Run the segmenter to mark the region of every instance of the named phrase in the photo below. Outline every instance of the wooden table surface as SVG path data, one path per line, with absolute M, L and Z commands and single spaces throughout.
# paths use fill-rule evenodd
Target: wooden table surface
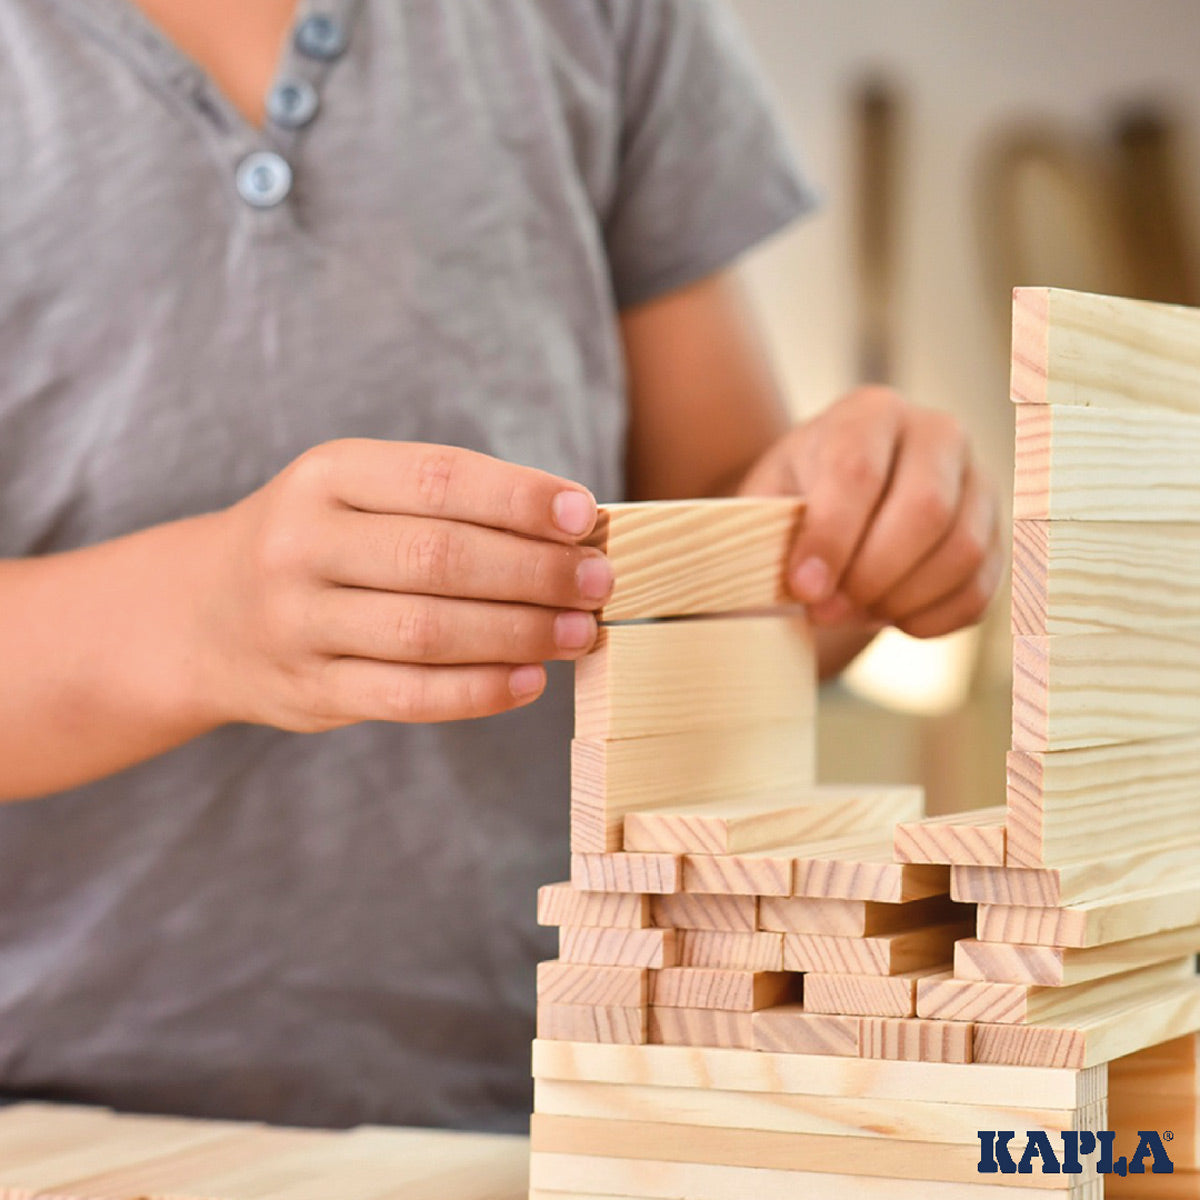
M 58 1200 L 183 1200 L 432 1200 L 525 1200 L 528 1186 L 528 1140 L 522 1137 L 366 1126 L 347 1131 L 291 1129 L 236 1122 L 116 1114 L 106 1109 L 23 1103 L 0 1110 L 0 1200 Z

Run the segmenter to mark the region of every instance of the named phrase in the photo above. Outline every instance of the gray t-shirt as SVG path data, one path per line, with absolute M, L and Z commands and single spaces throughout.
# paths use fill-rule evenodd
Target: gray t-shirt
M 0 0 L 0 556 L 61 551 L 237 501 L 311 445 L 342 435 L 455 443 L 570 476 L 608 500 L 621 497 L 625 404 L 616 310 L 712 272 L 810 205 L 729 15 L 698 0 L 302 0 L 267 130 L 258 131 L 125 0 Z M 310 736 L 231 726 L 96 785 L 0 809 L 0 1092 L 133 1108 L 336 1125 L 367 1121 L 518 1129 L 528 1108 L 535 960 L 554 955 L 554 938 L 534 924 L 536 886 L 566 874 L 570 672 L 555 670 L 550 693 L 530 710 L 480 722 L 414 727 L 371 724 Z

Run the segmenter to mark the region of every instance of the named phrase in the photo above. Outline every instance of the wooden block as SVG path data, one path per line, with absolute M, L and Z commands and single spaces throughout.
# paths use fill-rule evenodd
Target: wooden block
M 1195 596 L 1200 593 L 1200 524 L 1081 521 L 1016 521 L 1013 532 L 1012 633 L 1037 636 L 1121 630 L 1144 631 L 1196 622 Z
M 605 621 L 611 621 L 762 609 L 791 603 L 786 584 L 787 555 L 802 518 L 804 502 L 794 499 L 724 499 L 615 504 L 603 506 L 588 544 L 604 550 L 616 575 L 613 592 L 601 615 Z
M 1200 880 L 1188 886 L 1059 908 L 1038 908 L 983 904 L 978 907 L 976 935 L 980 941 L 1010 942 L 1080 948 L 1117 942 L 1166 930 L 1200 924 Z
M 1101 857 L 1108 852 L 1122 856 L 1184 842 L 1200 842 L 1200 808 L 1196 805 L 1195 779 L 1200 773 L 1200 734 L 1132 743 L 1061 750 L 1048 753 L 1012 752 L 1007 757 L 1007 792 L 1008 866 L 1039 867 Z M 1192 875 L 1200 881 L 1200 861 Z
M 754 1050 L 809 1055 L 840 1056 L 858 1056 L 860 1049 L 860 1017 L 807 1013 L 800 1004 L 786 1004 L 755 1012 L 752 1016 Z
M 575 669 L 575 737 L 604 740 L 769 723 L 803 725 L 814 719 L 816 670 L 812 633 L 803 610 L 780 614 L 690 619 L 602 627 L 593 651 L 577 661 Z
M 682 862 L 680 856 L 653 854 L 629 854 L 620 852 L 611 854 L 571 854 L 571 881 L 573 887 L 583 890 L 661 895 L 678 892 L 682 886 Z
M 845 838 L 802 848 L 794 858 L 792 894 L 816 898 L 869 900 L 890 903 L 899 903 L 947 893 L 949 885 L 949 868 L 943 865 L 898 863 L 894 861 L 891 836 L 885 839 Z
M 1025 1067 L 972 1066 L 969 1070 L 953 1064 L 874 1062 L 819 1055 L 798 1058 L 788 1053 L 758 1052 L 750 1055 L 728 1050 L 661 1047 L 633 1048 L 536 1041 L 533 1047 L 533 1077 L 574 1082 L 648 1085 L 669 1088 L 848 1098 L 889 1102 L 936 1099 L 942 1105 L 988 1104 L 1011 1108 L 1035 1107 L 1076 1108 L 1104 1099 L 1108 1090 L 1108 1069 L 1102 1065 L 1087 1071 Z
M 793 848 L 784 847 L 777 851 L 724 856 L 716 855 L 683 855 L 682 885 L 684 893 L 721 894 L 760 896 L 783 896 L 791 894 L 793 879 Z
M 898 862 L 982 865 L 1003 865 L 1005 861 L 1005 814 L 1004 806 L 928 818 L 915 822 L 902 822 L 896 825 L 894 836 L 894 856 Z
M 1145 413 L 1106 411 L 1055 405 L 1016 408 L 1016 461 L 1013 514 L 1016 520 L 1075 520 L 1189 522 L 1200 520 L 1200 494 L 1194 466 L 1200 458 L 1200 416 L 1162 413 L 1150 420 Z
M 1200 413 L 1200 312 L 1192 308 L 1059 289 L 1019 288 L 1014 291 L 1013 321 L 1012 398 L 1018 404 L 1063 404 L 1108 409 L 1130 409 L 1154 418 L 1146 409 Z
M 1193 1033 L 1155 1044 L 1137 1052 L 1113 1060 L 1109 1065 L 1110 1093 L 1115 1087 L 1123 1090 L 1150 1087 L 1164 1094 L 1179 1096 L 1200 1096 L 1200 1034 Z
M 689 732 L 605 742 L 574 739 L 572 743 L 571 849 L 579 853 L 622 850 L 623 821 L 629 813 L 682 804 L 725 803 L 784 807 L 795 794 L 807 791 L 812 783 L 814 734 L 811 725 L 775 724 Z
M 679 967 L 729 968 L 762 971 L 783 971 L 783 935 L 769 932 L 742 933 L 681 929 L 675 933 Z
M 675 932 L 671 930 L 653 929 L 632 930 L 560 927 L 559 936 L 561 961 L 602 966 L 627 966 L 649 968 L 658 968 L 675 965 L 677 949 Z
M 1095 1004 L 1066 1023 L 990 1024 L 975 1024 L 975 1057 L 978 1062 L 1071 1067 L 1080 1068 L 1095 1065 L 1200 1028 L 1200 980 L 1191 980 L 1155 986 L 1131 996 Z
M 811 972 L 804 975 L 804 1007 L 807 1012 L 865 1016 L 904 1017 L 917 1015 L 916 1001 L 918 984 L 925 979 L 946 977 L 951 974 L 948 963 L 893 975 Z
M 539 963 L 537 967 L 537 994 L 539 1002 L 566 1005 L 602 1005 L 624 1007 L 645 1006 L 649 1001 L 650 975 L 646 968 L 613 966 L 595 966 L 551 960 Z
M 633 850 L 703 854 L 735 854 L 858 834 L 881 833 L 923 811 L 923 789 L 916 787 L 875 787 L 856 785 L 812 787 L 783 806 L 773 803 L 720 802 L 701 805 L 688 803 L 628 814 L 625 819 L 625 848 Z
M 539 1002 L 537 1012 L 537 1036 L 542 1039 L 638 1045 L 646 1044 L 648 1037 L 647 1006 L 628 1006 L 585 1004 L 564 1004 Z
M 1171 885 L 1183 886 L 1195 880 L 1200 853 L 1200 843 L 1183 842 L 1177 845 L 1094 857 L 1053 867 L 1035 868 L 951 867 L 951 895 L 955 901 L 1041 907 L 1068 906 Z M 1009 853 L 1011 857 L 1014 840 L 1009 836 Z
M 649 1043 L 659 1045 L 733 1047 L 749 1050 L 753 1048 L 752 1012 L 686 1007 L 650 1008 L 649 1023 Z
M 1067 986 L 1144 967 L 1197 952 L 1200 947 L 1200 925 L 1120 942 L 1080 949 L 984 942 L 971 938 L 959 940 L 954 947 L 955 978 L 1056 986 Z
M 650 1002 L 657 1007 L 701 1008 L 734 1011 L 752 1011 L 799 999 L 801 978 L 791 973 L 712 968 L 695 968 L 679 967 L 656 971 L 650 977 Z
M 952 1063 L 972 1063 L 972 1024 L 904 1017 L 896 1018 L 870 1016 L 862 1018 L 860 1033 L 860 1053 L 863 1058 Z
M 757 928 L 758 900 L 753 896 L 682 894 L 652 898 L 650 909 L 651 924 L 656 927 L 702 929 L 733 932 L 754 932 Z
M 573 926 L 643 928 L 650 926 L 650 909 L 648 896 L 628 893 L 581 891 L 566 882 L 545 885 L 538 889 L 538 924 L 546 926 Z
M 955 920 L 969 920 L 971 910 L 951 902 L 948 896 L 933 896 L 903 903 L 885 903 L 867 900 L 845 900 L 803 897 L 764 897 L 759 904 L 759 927 L 765 930 L 847 937 L 859 937 L 890 933 Z
M 933 976 L 917 983 L 917 1012 L 920 1017 L 947 1021 L 975 1021 L 991 1023 L 1015 1024 L 1061 1018 L 1069 1019 L 1092 1004 L 1137 992 L 1155 984 L 1169 984 L 1188 977 L 1194 970 L 1191 958 L 1179 958 L 1136 970 L 1066 986 L 1042 986 L 1014 983 L 996 983 Z
M 798 934 L 783 934 L 783 962 L 785 970 L 851 974 L 892 975 L 940 965 L 950 960 L 957 939 L 969 936 L 971 929 L 969 923 L 956 921 L 943 924 L 860 938 L 829 937 L 820 935 Z

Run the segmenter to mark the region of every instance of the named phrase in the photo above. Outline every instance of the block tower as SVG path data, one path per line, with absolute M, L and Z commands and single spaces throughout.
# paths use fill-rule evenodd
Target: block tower
M 1200 1089 L 1200 621 L 1200 311 L 1036 288 L 1015 297 L 1013 389 L 1017 418 L 1013 591 L 1014 703 L 1006 805 L 926 820 L 919 788 L 827 787 L 814 782 L 814 652 L 802 611 L 786 605 L 782 571 L 802 503 L 746 500 L 615 506 L 605 509 L 595 540 L 612 558 L 618 580 L 595 651 L 577 665 L 570 880 L 541 890 L 538 920 L 560 927 L 560 957 L 539 967 L 530 1200 L 833 1200 L 970 1200 L 1014 1187 L 1023 1200 L 1200 1197 L 1197 1117 Z M 1171 1175 L 1151 1172 L 1156 1141 L 1175 1167 Z

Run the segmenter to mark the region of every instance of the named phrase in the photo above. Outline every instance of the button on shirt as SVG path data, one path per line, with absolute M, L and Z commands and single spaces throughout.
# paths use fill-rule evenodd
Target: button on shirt
M 280 78 L 316 79 L 321 111 L 298 130 L 254 129 L 124 0 L 0 0 L 0 310 L 0 557 L 66 550 L 239 501 L 313 444 L 346 435 L 457 444 L 566 475 L 608 499 L 621 498 L 626 411 L 616 312 L 716 270 L 808 206 L 736 30 L 708 0 L 454 0 L 337 0 L 300 23 Z M 560 668 L 537 705 L 491 720 L 424 726 L 367 724 L 310 736 L 232 725 L 104 781 L 0 811 L 0 1094 L 55 1096 L 125 1108 L 334 1125 L 385 1122 L 520 1129 L 529 1109 L 535 961 L 555 955 L 553 933 L 535 926 L 536 886 L 567 875 L 571 672 Z

